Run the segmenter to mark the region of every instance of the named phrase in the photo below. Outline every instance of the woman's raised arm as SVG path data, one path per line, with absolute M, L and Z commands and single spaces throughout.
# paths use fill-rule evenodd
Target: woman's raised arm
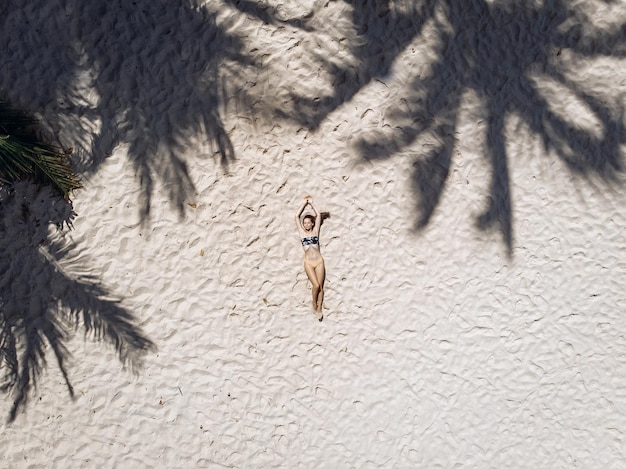
M 302 229 L 300 219 L 300 217 L 302 214 L 309 201 L 306 197 L 304 201 L 298 210 L 295 216 L 295 222 L 297 227 L 299 231 Z
M 315 217 L 315 226 L 317 230 L 319 234 L 319 229 L 321 226 L 321 214 L 316 208 L 313 203 L 312 198 L 311 199 L 309 195 L 308 198 L 308 203 L 311 207 L 314 213 Z

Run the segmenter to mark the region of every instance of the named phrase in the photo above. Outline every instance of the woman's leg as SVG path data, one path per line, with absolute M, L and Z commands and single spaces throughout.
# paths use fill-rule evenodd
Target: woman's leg
M 317 279 L 316 270 L 317 269 L 309 265 L 305 260 L 304 265 L 305 271 L 310 282 L 312 286 L 312 308 L 315 312 L 317 310 L 319 291 L 320 293 L 320 285 Z
M 315 273 L 316 279 L 319 285 L 319 292 L 317 300 L 317 311 L 322 314 L 322 306 L 324 295 L 325 270 L 324 262 L 321 262 L 315 269 Z

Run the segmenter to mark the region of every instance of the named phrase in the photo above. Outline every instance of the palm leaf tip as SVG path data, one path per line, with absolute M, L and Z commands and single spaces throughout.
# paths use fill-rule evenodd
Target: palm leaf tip
M 0 183 L 8 183 L 27 178 L 32 178 L 41 183 L 50 185 L 68 201 L 72 191 L 81 187 L 79 177 L 73 170 L 70 164 L 68 156 L 62 151 L 52 145 L 41 141 L 34 132 L 37 121 L 25 113 L 13 108 L 6 102 L 0 100 Z

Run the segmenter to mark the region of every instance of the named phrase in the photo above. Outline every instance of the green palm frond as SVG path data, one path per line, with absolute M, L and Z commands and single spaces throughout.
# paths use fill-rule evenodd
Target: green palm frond
M 6 102 L 0 101 L 0 181 L 7 183 L 26 178 L 33 178 L 40 182 L 49 184 L 62 195 L 65 199 L 69 199 L 71 191 L 80 187 L 78 175 L 73 171 L 65 154 L 54 146 L 40 141 L 33 131 L 38 122 L 25 113 L 9 106 Z

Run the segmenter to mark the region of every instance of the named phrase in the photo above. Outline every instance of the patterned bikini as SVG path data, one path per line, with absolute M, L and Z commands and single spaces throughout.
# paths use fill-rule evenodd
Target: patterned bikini
M 304 237 L 301 241 L 303 246 L 314 245 L 318 245 L 318 237 L 316 236 L 312 236 L 308 237 Z

